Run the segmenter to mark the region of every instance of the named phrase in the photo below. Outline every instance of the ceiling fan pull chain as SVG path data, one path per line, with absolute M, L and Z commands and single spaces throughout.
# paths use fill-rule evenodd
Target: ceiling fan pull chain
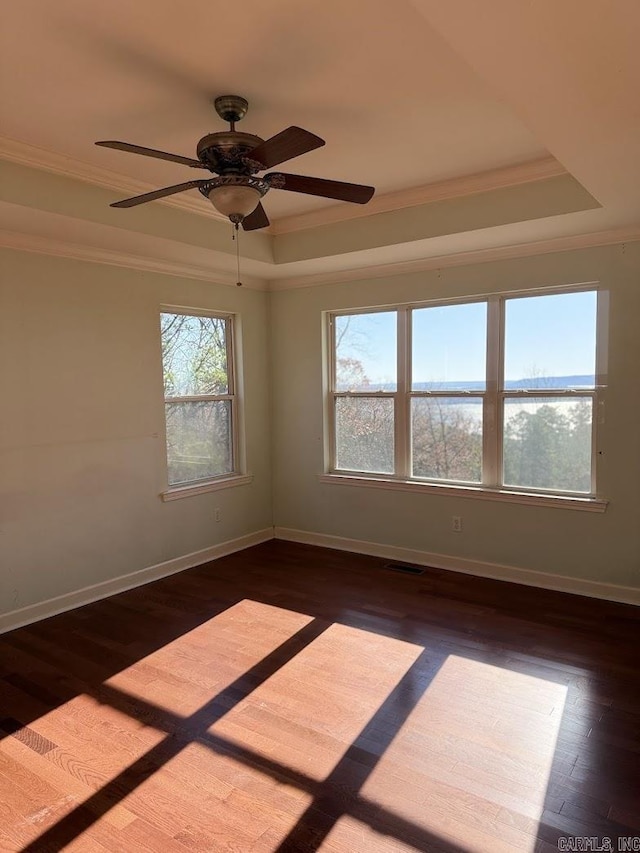
M 234 238 L 236 242 L 236 251 L 237 273 L 237 277 L 236 286 L 242 286 L 242 283 L 240 279 L 240 258 L 239 245 L 240 241 L 239 234 L 239 223 L 235 222 L 234 225 Z

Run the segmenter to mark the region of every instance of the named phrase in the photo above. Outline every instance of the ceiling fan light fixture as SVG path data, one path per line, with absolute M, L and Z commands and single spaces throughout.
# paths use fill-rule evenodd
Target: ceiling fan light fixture
M 214 186 L 208 193 L 208 197 L 215 209 L 220 213 L 229 218 L 233 216 L 243 218 L 254 211 L 261 199 L 262 195 L 258 189 L 248 186 Z

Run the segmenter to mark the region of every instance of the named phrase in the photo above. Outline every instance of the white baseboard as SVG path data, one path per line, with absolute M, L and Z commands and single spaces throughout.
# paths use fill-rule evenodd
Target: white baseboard
M 278 539 L 347 551 L 472 575 L 530 586 L 630 604 L 640 605 L 640 589 L 595 581 L 552 574 L 482 561 L 432 553 L 406 548 L 312 532 L 280 527 L 274 527 L 274 537 Z
M 267 541 L 273 538 L 347 551 L 493 579 L 624 603 L 640 605 L 640 589 L 529 570 L 504 565 L 329 535 L 280 527 L 261 530 L 116 578 L 96 584 L 32 605 L 0 615 L 0 634 L 168 576 Z
M 148 583 L 264 542 L 273 539 L 273 528 L 270 527 L 176 558 L 146 568 L 129 574 L 98 583 L 48 600 L 0 615 L 0 634 L 41 620 L 49 617 Z

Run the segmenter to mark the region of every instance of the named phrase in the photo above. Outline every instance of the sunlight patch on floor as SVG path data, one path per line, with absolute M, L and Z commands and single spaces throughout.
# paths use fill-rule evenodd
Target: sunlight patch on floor
M 190 716 L 311 622 L 313 618 L 305 614 L 246 599 L 232 606 L 105 681 L 106 685 L 113 687 L 181 716 Z
M 437 846 L 437 842 L 443 839 L 433 836 L 433 847 L 427 846 L 428 842 L 416 840 L 415 843 L 375 830 L 368 825 L 346 814 L 338 820 L 319 849 L 323 853 L 331 853 L 348 850 L 359 853 L 418 853 L 423 850 L 441 850 Z M 466 849 L 461 846 L 458 853 L 467 853 Z
M 97 753 L 82 751 L 82 758 L 78 757 L 78 746 L 72 741 L 67 742 L 58 737 L 59 745 L 43 755 L 13 737 L 7 737 L 0 741 L 0 844 L 2 850 L 19 850 L 37 838 L 90 798 L 92 793 L 131 764 L 131 757 L 114 748 L 109 758 L 102 758 Z M 104 817 L 104 832 L 114 833 L 131 823 L 136 817 L 117 801 Z M 2 847 L 3 831 L 6 833 L 8 847 Z M 84 849 L 74 844 L 65 849 Z M 78 724 L 71 722 L 71 728 Z
M 187 745 L 126 797 L 121 805 L 192 850 L 226 850 L 228 839 L 233 838 L 238 849 L 250 850 L 267 828 L 285 837 L 312 800 L 309 794 L 281 783 L 270 775 L 231 755 L 214 751 L 196 741 Z M 194 813 L 198 815 L 197 823 L 193 821 Z
M 262 754 L 318 780 L 328 775 L 423 650 L 420 646 L 340 624 L 334 624 L 211 727 L 211 732 Z
M 364 797 L 414 822 L 418 814 L 422 828 L 472 853 L 508 853 L 533 851 L 553 760 L 567 692 L 565 685 L 453 655 L 448 657 L 361 790 Z

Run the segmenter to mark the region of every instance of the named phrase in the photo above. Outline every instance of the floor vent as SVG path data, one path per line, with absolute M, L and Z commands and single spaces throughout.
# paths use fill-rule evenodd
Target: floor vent
M 415 565 L 392 562 L 390 563 L 384 564 L 384 568 L 394 571 L 414 575 L 420 575 L 424 574 L 425 568 Z

